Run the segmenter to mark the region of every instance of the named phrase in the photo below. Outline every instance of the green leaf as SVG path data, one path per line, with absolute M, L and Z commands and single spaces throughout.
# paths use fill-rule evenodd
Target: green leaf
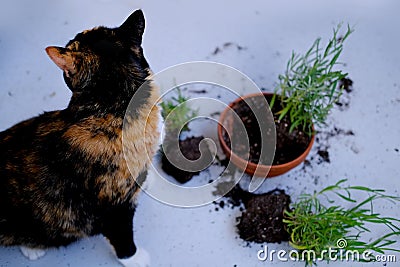
M 343 199 L 347 201 L 355 203 L 356 201 L 357 203 L 357 201 L 349 197 L 347 197 L 339 193 L 335 193 Z
M 317 256 L 325 249 L 336 245 L 337 240 L 344 238 L 347 242 L 346 250 L 358 251 L 362 253 L 368 249 L 377 253 L 383 253 L 386 251 L 400 251 L 396 245 L 400 234 L 399 219 L 389 217 L 385 217 L 372 211 L 373 201 L 380 199 L 385 199 L 389 201 L 400 201 L 400 199 L 386 194 L 384 190 L 380 189 L 374 189 L 363 186 L 343 186 L 347 179 L 342 179 L 335 184 L 326 187 L 317 193 L 300 195 L 298 200 L 292 204 L 291 211 L 285 211 L 283 221 L 290 236 L 290 245 L 299 250 L 314 250 Z M 370 242 L 361 241 L 364 232 L 369 232 L 370 224 L 375 224 L 386 228 L 388 233 Z M 368 195 L 365 199 L 357 200 L 351 197 L 352 192 L 364 193 Z M 354 203 L 354 207 L 349 209 L 345 208 L 338 202 L 350 203 Z M 322 205 L 320 201 L 321 196 L 329 200 L 329 206 Z M 335 202 L 330 196 L 328 199 L 327 193 L 337 197 Z
M 279 84 L 276 88 L 275 92 L 281 95 L 282 110 L 279 112 L 281 120 L 288 112 L 291 122 L 302 122 L 300 128 L 307 130 L 308 134 L 312 135 L 312 125 L 325 126 L 325 122 L 329 112 L 341 95 L 342 89 L 337 88 L 338 81 L 344 77 L 342 71 L 332 69 L 338 64 L 338 60 L 343 49 L 343 42 L 351 34 L 350 27 L 339 43 L 336 36 L 341 26 L 340 23 L 334 31 L 334 36 L 329 41 L 325 49 L 321 49 L 321 38 L 317 38 L 304 55 L 298 54 L 293 51 L 287 64 L 285 73 L 278 76 L 279 80 Z
M 272 109 L 274 105 L 276 100 L 277 94 L 273 94 L 272 98 L 269 104 L 270 108 L 271 109 Z
M 282 120 L 283 118 L 287 113 L 288 112 L 290 111 L 291 106 L 289 105 L 287 105 L 284 109 L 278 112 L 279 116 L 280 115 L 278 120 Z

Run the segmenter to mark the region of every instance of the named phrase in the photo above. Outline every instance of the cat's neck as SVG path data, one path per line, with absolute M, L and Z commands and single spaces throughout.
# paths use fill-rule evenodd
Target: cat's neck
M 80 119 L 85 118 L 90 116 L 103 117 L 110 114 L 116 117 L 123 118 L 128 110 L 128 105 L 130 113 L 134 113 L 138 111 L 143 104 L 146 103 L 151 93 L 150 82 L 145 79 L 135 79 L 129 80 L 125 79 L 117 82 L 104 82 L 93 85 L 88 85 L 81 90 L 75 90 L 68 106 L 66 110 L 72 114 L 75 118 Z

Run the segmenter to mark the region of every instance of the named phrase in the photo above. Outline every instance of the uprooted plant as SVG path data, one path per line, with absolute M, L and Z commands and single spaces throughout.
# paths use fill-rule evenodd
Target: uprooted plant
M 283 222 L 290 237 L 289 245 L 298 250 L 308 252 L 300 259 L 305 261 L 309 265 L 315 264 L 317 259 L 329 261 L 331 256 L 326 251 L 335 249 L 336 255 L 343 258 L 347 253 L 351 253 L 359 255 L 368 255 L 368 258 L 359 258 L 355 260 L 363 261 L 375 261 L 377 253 L 384 253 L 387 251 L 393 251 L 400 252 L 400 250 L 392 247 L 397 241 L 392 238 L 400 236 L 399 219 L 391 217 L 382 216 L 381 214 L 374 212 L 373 203 L 380 199 L 388 200 L 392 202 L 396 202 L 400 201 L 400 197 L 385 194 L 385 190 L 379 189 L 373 189 L 361 186 L 343 186 L 346 180 L 344 179 L 313 194 L 305 194 L 301 195 L 298 201 L 292 204 L 290 210 L 285 210 Z M 362 241 L 363 234 L 371 231 L 369 227 L 381 225 L 387 228 L 388 233 L 372 241 Z M 367 194 L 366 198 L 360 201 L 356 200 L 353 196 L 356 192 Z M 348 209 L 345 205 L 335 204 L 338 199 L 354 205 Z M 323 200 L 327 202 L 327 205 L 323 204 Z M 336 196 L 336 200 L 331 198 Z
M 162 115 L 165 121 L 165 137 L 161 151 L 162 153 L 162 169 L 168 174 L 174 177 L 179 183 L 187 183 L 191 178 L 199 173 L 200 166 L 206 165 L 205 162 L 211 160 L 212 156 L 207 146 L 203 147 L 204 157 L 202 157 L 202 153 L 200 149 L 201 141 L 205 138 L 202 136 L 197 136 L 187 137 L 181 141 L 181 136 L 182 132 L 189 132 L 189 122 L 198 115 L 198 111 L 192 109 L 189 105 L 189 98 L 184 97 L 179 87 L 177 89 L 177 96 L 165 101 L 161 104 L 162 110 Z
M 166 137 L 176 134 L 178 135 L 181 131 L 189 131 L 188 122 L 197 116 L 197 111 L 193 110 L 189 107 L 187 103 L 189 99 L 183 96 L 181 91 L 179 87 L 177 89 L 177 96 L 170 99 L 161 103 L 162 115 L 166 123 Z

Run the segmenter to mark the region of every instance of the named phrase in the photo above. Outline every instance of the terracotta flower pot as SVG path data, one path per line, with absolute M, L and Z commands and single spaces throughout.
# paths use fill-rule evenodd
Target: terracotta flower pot
M 225 121 L 227 118 L 229 111 L 233 107 L 245 99 L 257 96 L 262 94 L 251 94 L 241 97 L 240 97 L 231 103 L 229 105 L 222 113 L 219 120 L 218 129 L 218 137 L 222 148 L 226 156 L 240 169 L 251 175 L 253 175 L 266 178 L 281 175 L 287 172 L 297 166 L 305 160 L 311 149 L 315 139 L 315 135 L 312 136 L 310 141 L 307 147 L 302 154 L 293 160 L 283 164 L 275 165 L 267 166 L 269 165 L 257 164 L 246 160 L 241 157 L 232 151 L 226 142 L 224 138 L 224 134 L 225 130 L 223 126 Z M 271 96 L 274 94 L 268 93 L 263 93 L 264 96 Z

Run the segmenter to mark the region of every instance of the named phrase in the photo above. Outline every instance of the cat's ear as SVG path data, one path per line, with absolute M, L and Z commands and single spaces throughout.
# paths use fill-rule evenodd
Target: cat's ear
M 142 36 L 144 32 L 145 26 L 145 19 L 142 11 L 139 9 L 132 13 L 120 27 L 121 30 L 128 36 L 133 40 L 141 44 L 142 40 Z
M 68 78 L 70 74 L 75 74 L 76 72 L 76 68 L 74 62 L 74 57 L 73 52 L 72 52 L 65 48 L 59 47 L 51 46 L 46 48 L 46 51 L 48 55 L 56 65 L 66 73 L 66 74 Z

